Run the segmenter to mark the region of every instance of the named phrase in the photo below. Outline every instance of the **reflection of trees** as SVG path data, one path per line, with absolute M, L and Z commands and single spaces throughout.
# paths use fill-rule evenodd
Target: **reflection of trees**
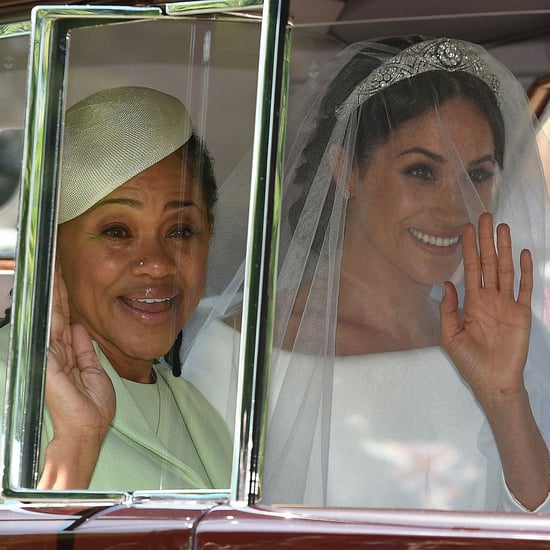
M 19 182 L 22 157 L 23 133 L 21 129 L 5 129 L 0 131 L 0 207 L 12 197 L 18 186 Z

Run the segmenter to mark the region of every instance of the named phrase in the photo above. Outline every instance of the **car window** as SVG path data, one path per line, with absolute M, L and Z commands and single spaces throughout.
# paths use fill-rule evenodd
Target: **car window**
M 14 263 L 17 235 L 17 226 L 19 195 L 19 187 L 23 149 L 24 102 L 28 55 L 28 26 L 14 24 L 4 29 L 3 38 L 0 42 L 2 65 L 2 79 L 4 83 L 0 100 L 3 104 L 0 137 L 1 147 L 0 164 L 0 318 L 4 316 L 4 312 L 11 305 L 11 290 L 13 285 Z
M 45 81 L 39 69 L 32 80 L 27 148 L 38 178 L 43 178 L 40 222 L 49 228 L 40 232 L 39 251 L 29 252 L 34 238 L 23 236 L 29 256 L 17 276 L 23 280 L 42 263 L 33 298 L 23 282 L 16 286 L 14 327 L 9 360 L 25 372 L 34 363 L 33 375 L 27 378 L 20 369 L 8 379 L 8 390 L 24 381 L 23 397 L 11 418 L 11 433 L 18 441 L 23 430 L 28 451 L 22 455 L 7 447 L 9 489 L 59 488 L 41 485 L 48 462 L 46 448 L 53 435 L 55 410 L 41 406 L 45 380 L 41 371 L 47 335 L 42 324 L 41 336 L 33 338 L 34 356 L 21 357 L 19 343 L 34 329 L 20 319 L 25 308 L 56 326 L 56 301 L 59 297 L 52 252 L 56 220 L 59 228 L 56 250 L 65 285 L 76 305 L 76 288 L 90 288 L 88 276 L 105 275 L 114 264 L 105 256 L 125 243 L 149 244 L 131 269 L 154 269 L 129 283 L 121 283 L 122 276 L 111 277 L 111 284 L 120 286 L 113 301 L 150 325 L 132 347 L 155 334 L 157 321 L 176 304 L 186 327 L 180 334 L 168 321 L 168 332 L 178 339 L 178 348 L 142 352 L 154 359 L 148 384 L 129 374 L 121 377 L 111 368 L 116 362 L 101 334 L 81 316 L 85 308 L 74 307 L 72 315 L 88 329 L 106 372 L 112 376 L 119 408 L 105 443 L 117 456 L 124 447 L 131 451 L 133 468 L 124 460 L 117 460 L 121 476 L 108 465 L 95 471 L 89 490 L 113 493 L 124 491 L 181 490 L 204 494 L 229 489 L 237 400 L 238 356 L 230 372 L 206 379 L 200 369 L 206 357 L 190 353 L 220 298 L 241 302 L 244 289 L 238 287 L 232 297 L 225 293 L 235 273 L 244 268 L 252 174 L 259 169 L 254 157 L 259 66 L 261 17 L 256 13 L 215 18 L 159 17 L 159 9 L 127 9 L 115 24 L 104 24 L 92 7 L 79 24 L 58 27 L 69 32 L 52 58 L 44 60 Z M 101 305 L 101 290 L 95 298 L 87 297 L 91 309 L 126 338 L 127 325 Z M 131 182 L 127 196 L 94 195 L 95 188 L 107 185 L 122 166 L 123 180 Z M 90 226 L 73 225 L 74 220 L 97 211 L 111 220 L 94 218 L 95 243 L 104 242 L 104 252 L 94 257 Z M 169 255 L 185 276 L 159 275 L 159 267 Z M 49 39 L 48 17 L 63 19 L 63 13 L 45 11 L 41 38 Z M 51 180 L 60 180 L 59 211 L 51 218 L 57 194 Z M 86 249 L 82 263 L 62 260 Z M 45 114 L 47 123 L 36 125 L 44 105 L 53 108 Z M 119 104 L 125 107 L 111 112 L 101 127 L 101 114 Z M 60 153 L 43 159 L 43 144 Z M 79 133 L 82 128 L 93 133 L 92 146 Z M 149 110 L 144 120 L 132 116 L 142 107 Z M 149 191 L 148 182 L 157 183 L 164 194 Z M 81 186 L 76 194 L 65 193 L 75 181 Z M 131 174 L 123 168 L 133 162 L 138 168 Z M 137 419 L 132 411 L 137 410 L 140 426 L 127 428 Z M 87 172 L 89 165 L 99 165 L 100 172 Z M 217 191 L 203 181 L 217 180 Z M 169 397 L 167 406 L 162 405 L 162 391 Z M 121 413 L 123 401 L 134 404 Z M 181 416 L 178 429 L 170 422 Z M 140 400 L 147 410 L 134 409 Z M 87 489 L 78 482 L 72 489 Z M 130 363 L 133 352 L 123 354 Z M 119 148 L 128 139 L 132 146 Z M 118 254 L 127 263 L 129 254 Z M 147 480 L 148 470 L 156 480 Z M 155 159 L 149 151 L 160 151 Z M 26 214 L 34 221 L 32 210 Z
M 376 133 L 385 124 L 398 133 L 400 108 L 390 100 L 391 92 L 425 67 L 412 61 L 416 42 L 429 49 L 427 34 L 457 53 L 462 47 L 457 41 L 482 42 L 484 54 L 468 49 L 470 61 L 478 54 L 490 73 L 495 66 L 503 83 L 500 109 L 506 119 L 506 155 L 525 154 L 522 160 L 503 162 L 498 195 L 487 201 L 478 187 L 472 202 L 465 187 L 459 199 L 476 227 L 481 211 L 494 209 L 496 219 L 509 223 L 518 241 L 527 242 L 538 261 L 532 308 L 535 318 L 532 343 L 547 339 L 545 287 L 547 283 L 545 212 L 547 193 L 536 145 L 531 108 L 525 96 L 532 83 L 544 73 L 544 38 L 535 27 L 523 40 L 495 40 L 494 33 L 504 33 L 512 20 L 504 17 L 489 30 L 481 16 L 475 28 L 468 26 L 466 13 L 460 30 L 440 13 L 424 20 L 391 19 L 382 6 L 368 7 L 346 5 L 331 27 L 316 26 L 304 12 L 293 28 L 293 47 L 316 43 L 305 58 L 292 58 L 287 150 L 281 218 L 281 247 L 268 404 L 262 504 L 287 503 L 316 506 L 521 511 L 502 482 L 499 457 L 490 427 L 468 387 L 450 364 L 448 379 L 439 360 L 439 321 L 430 328 L 430 315 L 423 316 L 421 306 L 409 320 L 400 301 L 387 298 L 404 292 L 403 280 L 434 284 L 415 271 L 422 261 L 411 271 L 400 260 L 413 257 L 414 240 L 399 255 L 399 226 L 422 225 L 424 229 L 408 229 L 421 242 L 448 248 L 459 242 L 461 230 L 454 229 L 450 242 L 430 237 L 437 232 L 408 200 L 401 201 L 397 187 L 390 189 L 392 168 L 379 163 L 385 144 L 394 154 L 392 166 L 397 170 L 403 135 L 393 141 L 391 131 Z M 540 430 L 545 432 L 544 359 L 531 350 L 525 380 Z M 442 149 L 461 159 L 463 139 L 445 130 Z M 440 101 L 431 137 L 447 125 Z M 515 136 L 510 123 L 522 111 L 524 133 Z M 446 276 L 460 289 L 463 278 L 456 264 Z M 426 291 L 427 303 L 438 304 L 442 297 L 436 288 Z M 519 106 L 512 117 L 505 94 L 515 94 Z M 366 114 L 371 97 L 381 116 Z M 437 181 L 436 170 L 427 169 L 426 180 Z M 535 208 L 521 211 L 521 196 Z M 518 181 L 527 181 L 514 170 L 524 171 L 531 183 L 521 186 Z M 419 118 L 414 139 L 420 139 L 422 125 Z M 427 85 L 424 99 L 440 84 Z M 524 241 L 526 227 L 531 224 L 534 233 Z M 534 24 L 527 15 L 517 26 Z M 407 97 L 414 106 L 412 83 Z M 407 278 L 393 279 L 396 269 Z M 368 283 L 377 280 L 378 292 Z M 413 329 L 419 321 L 422 335 Z M 392 280 L 394 293 L 385 287 Z M 538 503 L 545 510 L 544 494 Z M 369 142 L 369 132 L 373 134 L 375 145 Z M 385 272 L 384 261 L 392 266 Z M 530 64 L 520 62 L 529 56 Z

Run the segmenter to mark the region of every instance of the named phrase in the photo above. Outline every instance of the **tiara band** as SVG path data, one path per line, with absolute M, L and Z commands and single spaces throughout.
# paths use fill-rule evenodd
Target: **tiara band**
M 439 38 L 412 45 L 380 65 L 363 80 L 358 85 L 336 111 L 338 117 L 358 107 L 375 94 L 398 82 L 429 71 L 440 70 L 449 72 L 460 71 L 469 73 L 477 77 L 487 84 L 494 94 L 500 105 L 500 84 L 498 78 L 490 71 L 488 66 L 470 46 L 463 42 L 444 38 Z

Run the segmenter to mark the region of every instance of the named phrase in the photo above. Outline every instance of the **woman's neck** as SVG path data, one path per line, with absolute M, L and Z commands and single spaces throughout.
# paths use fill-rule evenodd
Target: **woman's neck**
M 338 309 L 338 324 L 336 342 L 337 355 L 347 355 L 387 351 L 430 346 L 438 344 L 439 334 L 439 323 L 438 304 L 428 296 L 432 287 L 415 282 L 390 264 L 384 262 L 363 250 L 360 258 L 344 251 L 340 273 Z
M 101 346 L 102 351 L 114 369 L 120 377 L 137 383 L 150 384 L 155 382 L 153 370 L 153 360 L 149 359 L 131 358 L 122 353 L 115 347 L 111 346 L 107 346 L 102 343 L 97 343 Z

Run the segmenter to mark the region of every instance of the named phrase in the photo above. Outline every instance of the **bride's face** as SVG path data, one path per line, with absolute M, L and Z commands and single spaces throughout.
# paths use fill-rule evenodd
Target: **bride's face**
M 355 246 L 372 251 L 378 265 L 387 265 L 420 283 L 430 285 L 450 278 L 461 260 L 460 235 L 465 224 L 471 221 L 468 213 L 488 208 L 499 171 L 492 132 L 486 118 L 473 102 L 458 97 L 442 106 L 406 122 L 393 132 L 389 140 L 374 151 L 366 167 L 358 171 L 351 184 L 352 198 L 348 206 L 349 219 L 346 228 L 346 236 Z

